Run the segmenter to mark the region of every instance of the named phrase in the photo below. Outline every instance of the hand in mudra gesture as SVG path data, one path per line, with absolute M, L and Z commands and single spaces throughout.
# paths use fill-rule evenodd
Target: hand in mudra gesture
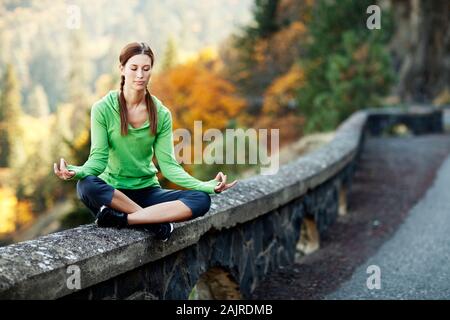
M 220 182 L 220 184 L 215 187 L 214 190 L 217 193 L 219 193 L 228 189 L 234 186 L 238 181 L 239 180 L 236 180 L 231 183 L 226 183 L 227 176 L 225 175 L 221 172 L 219 172 L 214 179 Z
M 65 180 L 72 178 L 75 174 L 75 172 L 73 171 L 69 171 L 67 168 L 67 164 L 63 158 L 61 158 L 59 165 L 58 167 L 56 162 L 55 164 L 54 162 L 54 171 L 55 173 L 60 179 Z

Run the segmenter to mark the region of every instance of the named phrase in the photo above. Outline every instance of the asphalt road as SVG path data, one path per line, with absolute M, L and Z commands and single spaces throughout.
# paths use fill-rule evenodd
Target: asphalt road
M 438 172 L 434 183 L 424 196 L 410 211 L 406 219 L 391 239 L 384 243 L 377 253 L 356 269 L 351 278 L 332 294 L 326 296 L 326 299 L 450 299 L 450 158 L 447 158 Z M 377 267 L 366 270 L 371 265 Z
M 293 263 L 269 274 L 254 290 L 251 299 L 450 299 L 450 138 L 449 134 L 410 137 L 371 138 L 367 141 L 354 177 L 348 200 L 348 214 L 339 218 L 320 238 L 320 249 L 308 255 L 300 257 Z M 376 274 L 367 272 L 367 267 L 373 265 L 379 268 L 380 289 L 368 289 L 367 283 L 376 284 Z

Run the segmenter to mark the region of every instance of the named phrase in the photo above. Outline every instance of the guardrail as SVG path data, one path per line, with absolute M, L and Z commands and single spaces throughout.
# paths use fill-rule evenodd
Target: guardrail
M 390 109 L 378 109 L 361 111 L 354 114 L 339 127 L 332 141 L 314 152 L 282 166 L 277 174 L 270 176 L 259 175 L 243 180 L 236 186 L 219 195 L 213 195 L 211 209 L 206 215 L 197 219 L 176 224 L 176 230 L 168 243 L 153 241 L 152 236 L 142 231 L 131 229 L 118 230 L 87 225 L 0 248 L 0 299 L 50 299 L 61 298 L 100 299 L 186 299 L 190 296 L 195 298 L 222 299 L 247 298 L 269 271 L 293 262 L 297 248 L 302 247 L 307 251 L 316 249 L 321 234 L 332 225 L 339 214 L 345 214 L 347 194 L 365 138 L 369 135 L 380 135 L 394 125 L 403 124 L 413 133 L 420 134 L 442 132 L 442 110 L 429 107 L 404 110 Z M 304 240 L 306 234 L 309 239 L 309 243 Z

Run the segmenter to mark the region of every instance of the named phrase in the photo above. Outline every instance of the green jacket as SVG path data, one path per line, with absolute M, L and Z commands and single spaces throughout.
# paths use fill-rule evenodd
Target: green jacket
M 170 110 L 162 104 L 160 100 L 152 96 L 157 108 L 158 123 L 156 136 L 149 134 L 149 119 L 139 128 L 133 128 L 129 123 L 127 136 L 120 136 L 120 119 L 118 95 L 118 91 L 114 90 L 110 92 L 92 106 L 91 113 L 91 145 L 89 158 L 82 166 L 68 165 L 68 169 L 76 173 L 72 179 L 82 179 L 89 175 L 96 175 L 114 188 L 131 189 L 137 189 L 152 186 L 161 186 L 156 175 L 158 171 L 152 161 L 155 154 L 162 173 L 168 180 L 180 186 L 190 189 L 202 191 L 213 194 L 215 186 L 220 182 L 214 179 L 204 182 L 189 175 L 177 161 L 174 155 L 172 124 L 172 118 Z

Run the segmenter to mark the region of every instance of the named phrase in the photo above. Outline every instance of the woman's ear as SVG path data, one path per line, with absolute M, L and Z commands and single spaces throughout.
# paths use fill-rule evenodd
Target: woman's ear
M 124 67 L 120 64 L 119 63 L 119 68 L 121 75 L 124 75 L 123 72 Z

